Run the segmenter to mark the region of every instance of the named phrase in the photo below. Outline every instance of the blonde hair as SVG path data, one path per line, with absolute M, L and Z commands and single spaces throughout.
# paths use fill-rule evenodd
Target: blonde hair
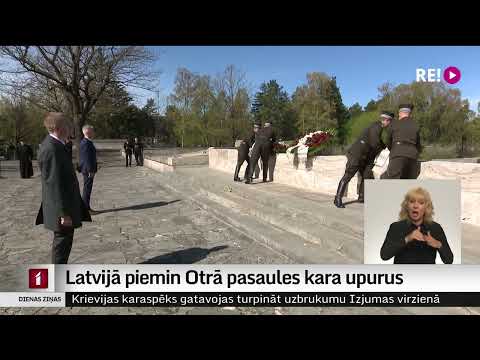
M 47 129 L 49 133 L 53 133 L 56 130 L 61 128 L 65 126 L 69 126 L 70 128 L 70 121 L 68 117 L 63 113 L 59 112 L 48 112 L 44 120 L 44 125 L 46 129 Z
M 399 219 L 404 220 L 409 218 L 408 213 L 408 205 L 409 201 L 413 198 L 417 198 L 419 197 L 424 199 L 425 203 L 425 211 L 423 221 L 426 223 L 433 223 L 434 207 L 429 192 L 423 188 L 418 187 L 408 191 L 404 198 L 403 202 L 401 204 L 401 210 L 399 214 Z

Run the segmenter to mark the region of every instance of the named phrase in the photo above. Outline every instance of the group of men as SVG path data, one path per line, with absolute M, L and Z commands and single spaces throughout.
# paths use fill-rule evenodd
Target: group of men
M 44 124 L 49 134 L 45 138 L 40 147 L 38 162 L 41 174 L 42 190 L 42 202 L 36 220 L 36 225 L 43 224 L 46 229 L 53 231 L 52 264 L 67 264 L 72 246 L 74 229 L 81 227 L 83 221 L 91 221 L 91 215 L 98 213 L 90 208 L 90 199 L 95 175 L 98 169 L 95 146 L 92 141 L 94 134 L 93 126 L 87 125 L 83 126 L 82 130 L 84 137 L 80 143 L 80 160 L 77 169 L 83 176 L 84 184 L 82 197 L 80 193 L 80 189 L 72 159 L 72 148 L 70 135 L 72 131 L 71 121 L 62 113 L 55 113 L 51 112 L 44 118 Z
M 259 158 L 262 162 L 263 178 L 263 182 L 273 181 L 273 164 L 271 164 L 271 158 L 275 156 L 274 151 L 274 144 L 276 141 L 276 135 L 273 129 L 271 120 L 264 122 L 264 127 L 262 128 L 260 123 L 255 123 L 252 135 L 241 141 L 238 151 L 237 163 L 234 176 L 234 181 L 240 181 L 239 174 L 242 165 L 246 160 L 247 164 L 244 177 L 246 184 L 252 184 L 255 172 L 255 178 L 258 178 L 260 170 L 258 166 Z M 269 178 L 267 181 L 267 175 Z
M 399 106 L 398 119 L 394 120 L 394 113 L 386 111 L 380 113 L 380 119 L 366 128 L 347 152 L 347 162 L 344 176 L 340 180 L 334 202 L 335 206 L 339 208 L 345 207 L 342 200 L 349 182 L 355 174 L 359 173 L 358 196 L 358 202 L 364 203 L 364 179 L 374 179 L 373 169 L 377 156 L 386 148 L 390 150 L 388 168 L 379 178 L 384 179 L 416 179 L 420 173 L 420 165 L 418 158 L 421 151 L 420 134 L 418 124 L 412 119 L 411 114 L 414 107 L 410 104 L 403 104 Z
M 135 157 L 136 165 L 139 166 L 143 166 L 143 164 L 144 156 L 143 158 L 144 147 L 143 143 L 139 141 L 140 140 L 136 137 L 133 142 L 131 139 L 127 139 L 125 143 L 124 142 L 124 147 L 126 162 L 126 167 L 131 167 L 132 159 L 132 153 Z

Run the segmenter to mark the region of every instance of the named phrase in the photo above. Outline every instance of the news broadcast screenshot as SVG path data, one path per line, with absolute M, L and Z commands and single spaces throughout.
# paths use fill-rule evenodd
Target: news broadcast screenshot
M 480 312 L 480 46 L 196 46 L 98 45 L 38 46 L 34 44 L 0 46 L 0 315 L 476 315 Z

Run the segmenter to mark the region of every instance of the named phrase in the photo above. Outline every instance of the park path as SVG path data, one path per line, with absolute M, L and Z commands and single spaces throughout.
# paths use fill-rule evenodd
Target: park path
M 124 168 L 123 160 L 118 153 L 101 154 L 101 167 L 95 180 L 91 207 L 102 212 L 95 216 L 93 223 L 87 223 L 75 233 L 74 243 L 69 263 L 84 264 L 108 263 L 112 264 L 143 263 L 173 264 L 178 263 L 219 264 L 281 264 L 298 262 L 296 258 L 263 244 L 203 207 L 188 194 L 173 190 L 170 182 L 175 182 L 175 174 L 166 175 L 143 167 Z M 49 263 L 52 234 L 40 226 L 33 226 L 41 198 L 41 185 L 37 169 L 33 179 L 20 179 L 13 163 L 6 165 L 0 185 L 0 291 L 8 291 L 14 280 L 9 276 L 17 264 Z M 0 309 L 0 314 L 305 314 L 409 314 L 410 309 L 372 308 L 192 308 L 8 308 Z M 439 313 L 437 309 L 425 309 L 424 313 Z M 451 313 L 447 308 L 441 313 Z M 468 308 L 459 313 L 469 313 Z

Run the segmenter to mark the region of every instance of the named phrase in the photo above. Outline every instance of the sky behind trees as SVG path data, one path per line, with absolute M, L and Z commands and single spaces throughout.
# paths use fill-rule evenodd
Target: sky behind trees
M 357 102 L 364 106 L 372 99 L 378 99 L 378 86 L 386 82 L 396 85 L 414 81 L 417 67 L 444 69 L 449 66 L 455 66 L 461 70 L 462 78 L 457 84 L 448 86 L 461 89 L 462 97 L 469 100 L 471 109 L 476 111 L 480 97 L 480 46 L 460 46 L 456 47 L 434 46 L 395 47 L 391 46 L 161 46 L 153 48 L 159 56 L 156 66 L 163 72 L 160 76 L 160 104 L 163 109 L 166 104 L 166 99 L 173 91 L 176 72 L 179 67 L 184 67 L 195 73 L 214 76 L 224 70 L 226 66 L 232 64 L 245 73 L 252 94 L 258 91 L 262 82 L 274 79 L 291 95 L 297 87 L 306 82 L 306 74 L 310 72 L 323 72 L 336 77 L 345 106 L 350 106 Z M 157 98 L 156 93 L 134 90 L 136 102 L 143 107 L 149 97 Z

